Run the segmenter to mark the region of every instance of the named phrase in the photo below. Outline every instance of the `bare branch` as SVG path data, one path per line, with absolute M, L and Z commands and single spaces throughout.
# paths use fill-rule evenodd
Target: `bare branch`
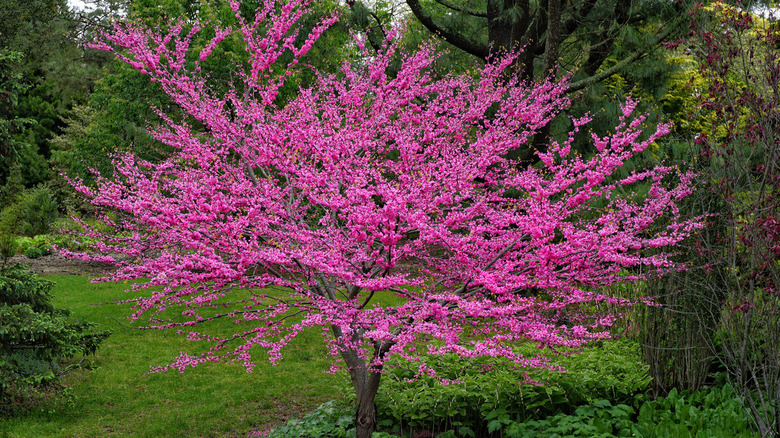
M 259 185 L 259 183 L 254 171 L 252 167 L 249 163 L 246 164 L 247 172 L 250 178 L 255 186 Z
M 434 0 L 439 4 L 450 9 L 473 16 L 487 18 L 487 12 L 479 10 L 466 7 L 466 6 L 454 4 L 446 0 Z
M 425 11 L 418 0 L 406 0 L 406 2 L 417 19 L 431 32 L 464 51 L 481 59 L 487 58 L 490 52 L 488 46 L 472 41 L 441 26 L 435 22 L 429 13 Z

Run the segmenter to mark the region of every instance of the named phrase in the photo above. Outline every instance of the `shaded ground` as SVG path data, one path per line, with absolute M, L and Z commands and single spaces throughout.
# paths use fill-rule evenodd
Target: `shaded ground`
M 45 256 L 35 259 L 31 259 L 23 255 L 17 255 L 11 258 L 9 262 L 11 264 L 21 263 L 28 266 L 30 271 L 40 275 L 87 275 L 91 277 L 97 277 L 102 276 L 105 272 L 113 269 L 111 265 L 99 262 L 89 262 L 76 259 L 66 258 L 56 253 L 51 255 Z

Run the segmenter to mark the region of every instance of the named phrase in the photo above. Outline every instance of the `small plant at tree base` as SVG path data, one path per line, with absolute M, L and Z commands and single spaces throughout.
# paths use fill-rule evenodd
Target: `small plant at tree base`
M 68 310 L 54 309 L 50 292 L 53 283 L 38 278 L 19 264 L 6 269 L 0 269 L 0 416 L 10 416 L 33 409 L 53 399 L 60 389 L 60 377 L 69 370 L 80 367 L 79 363 L 67 364 L 74 357 L 94 354 L 102 341 L 110 335 L 110 331 L 94 331 L 95 324 L 87 322 L 71 322 L 67 320 Z
M 276 427 L 261 436 L 269 438 L 342 438 L 355 436 L 354 424 L 354 413 L 350 408 L 336 405 L 335 401 L 330 401 L 321 405 L 301 418 L 288 421 L 284 424 Z
M 633 115 L 634 101 L 624 104 L 622 121 L 611 136 L 593 139 L 596 155 L 587 159 L 571 152 L 573 137 L 551 144 L 535 168 L 507 158 L 568 103 L 565 81 L 524 84 L 507 72 L 514 57 L 493 59 L 474 75 L 452 76 L 434 82 L 428 70 L 435 59 L 435 46 L 424 46 L 415 54 L 397 54 L 397 39 L 391 34 L 379 55 L 366 49 L 358 62 L 345 64 L 339 74 L 320 74 L 318 82 L 281 106 L 275 101 L 284 82 L 301 68 L 298 61 L 336 17 L 325 19 L 306 36 L 298 36 L 295 24 L 306 12 L 304 0 L 266 2 L 249 22 L 243 19 L 238 1 L 230 3 L 239 21 L 235 28 L 217 28 L 212 42 L 199 50 L 189 45 L 200 25 L 174 22 L 163 32 L 121 23 L 92 46 L 111 52 L 155 81 L 191 119 L 175 119 L 162 115 L 164 124 L 151 132 L 173 152 L 156 163 L 129 155 L 117 156 L 115 179 L 98 178 L 95 186 L 75 185 L 101 210 L 121 213 L 105 221 L 126 231 L 121 235 L 94 234 L 99 252 L 115 251 L 131 256 L 107 280 L 146 279 L 133 288 L 140 293 L 134 319 L 150 311 L 156 328 L 178 328 L 191 339 L 215 344 L 205 355 L 181 355 L 174 363 L 156 370 L 180 369 L 228 357 L 253 370 L 252 347 L 265 348 L 275 364 L 284 346 L 305 328 L 320 326 L 335 360 L 349 372 L 357 400 L 357 438 L 369 437 L 376 424 L 375 397 L 387 358 L 395 354 L 419 363 L 420 374 L 435 375 L 418 354 L 501 357 L 527 367 L 547 367 L 543 358 L 515 353 L 512 344 L 529 339 L 539 345 L 576 347 L 606 337 L 614 316 L 588 313 L 591 303 L 612 298 L 591 292 L 597 287 L 633 278 L 622 276 L 623 269 L 642 265 L 661 270 L 671 265 L 662 249 L 678 242 L 698 224 L 681 219 L 675 204 L 691 192 L 690 177 L 666 165 L 618 178 L 613 172 L 669 130 L 664 124 L 643 133 L 644 117 Z M 233 32 L 243 39 L 251 59 L 234 88 L 226 93 L 212 91 L 198 67 L 221 41 Z M 246 325 L 232 336 L 213 336 L 194 328 L 219 318 L 229 318 Z M 402 64 L 393 78 L 386 73 L 398 55 Z M 178 307 L 187 321 L 161 313 Z M 645 183 L 649 196 L 638 196 L 633 187 Z M 110 257 L 82 255 L 86 259 L 110 261 Z M 278 62 L 282 54 L 293 61 L 283 66 Z M 575 132 L 589 120 L 577 119 Z M 365 40 L 358 36 L 354 43 L 361 49 Z

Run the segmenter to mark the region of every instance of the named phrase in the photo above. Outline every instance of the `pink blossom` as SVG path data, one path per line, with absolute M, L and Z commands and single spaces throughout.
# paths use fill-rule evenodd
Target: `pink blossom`
M 509 59 L 487 64 L 479 73 L 433 80 L 428 71 L 437 56 L 432 45 L 406 55 L 396 77 L 385 74 L 394 52 L 399 51 L 397 37 L 379 54 L 366 52 L 360 64 L 345 64 L 339 74 L 325 74 L 282 108 L 273 103 L 288 74 L 267 76 L 287 51 L 294 60 L 282 69 L 295 73 L 300 59 L 334 18 L 326 18 L 300 46 L 295 46 L 295 23 L 304 13 L 304 0 L 268 1 L 252 23 L 240 18 L 235 28 L 217 28 L 214 40 L 198 54 L 203 61 L 231 33 L 243 38 L 252 57 L 247 70 L 238 76 L 243 88 L 219 96 L 196 69 L 188 72 L 183 61 L 200 26 L 185 35 L 179 26 L 165 36 L 135 25 L 118 25 L 93 47 L 109 51 L 159 83 L 175 104 L 206 128 L 207 136 L 189 124 L 164 117 L 151 134 L 174 153 L 154 163 L 127 154 L 115 157 L 117 179 L 100 178 L 93 189 L 75 180 L 74 185 L 100 209 L 120 213 L 116 234 L 105 235 L 83 223 L 88 236 L 100 238 L 96 250 L 130 256 L 106 280 L 140 280 L 134 318 L 177 307 L 188 321 L 157 324 L 159 328 L 183 328 L 189 339 L 214 343 L 213 348 L 201 356 L 182 355 L 161 370 L 185 368 L 221 358 L 235 359 L 251 371 L 253 346 L 265 349 L 274 364 L 280 360 L 284 347 L 305 328 L 321 326 L 336 365 L 377 372 L 390 354 L 415 359 L 426 344 L 430 353 L 507 358 L 525 366 L 547 367 L 545 360 L 517 355 L 511 346 L 529 340 L 541 346 L 576 346 L 607 337 L 615 316 L 584 314 L 587 303 L 612 299 L 591 292 L 596 288 L 627 279 L 624 268 L 643 266 L 650 270 L 671 267 L 669 255 L 656 249 L 674 247 L 698 224 L 682 218 L 676 204 L 691 191 L 691 177 L 669 166 L 643 170 L 621 180 L 614 172 L 669 130 L 664 124 L 644 133 L 632 99 L 623 106 L 621 123 L 608 137 L 593 137 L 595 155 L 588 159 L 571 152 L 572 136 L 540 156 L 541 166 L 527 168 L 505 157 L 509 151 L 523 146 L 568 103 L 566 81 L 525 84 L 508 75 Z M 225 340 L 191 330 L 220 318 L 235 320 L 239 329 Z M 642 199 L 632 190 L 640 184 L 649 184 L 651 196 Z M 570 327 L 561 322 L 565 315 L 578 320 Z M 577 130 L 590 121 L 585 118 L 573 121 Z M 436 375 L 422 362 L 420 374 Z M 238 2 L 230 2 L 238 17 Z

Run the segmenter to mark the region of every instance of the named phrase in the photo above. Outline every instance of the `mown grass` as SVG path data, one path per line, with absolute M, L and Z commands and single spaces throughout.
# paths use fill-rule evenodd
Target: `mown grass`
M 121 284 L 91 284 L 87 278 L 75 276 L 45 277 L 55 283 L 55 306 L 72 309 L 73 317 L 95 322 L 113 331 L 93 360 L 97 370 L 72 373 L 64 379 L 75 397 L 75 403 L 19 418 L 0 420 L 0 437 L 242 437 L 252 430 L 261 430 L 310 410 L 326 400 L 342 398 L 338 390 L 345 376 L 326 374 L 331 362 L 318 330 L 306 331 L 283 350 L 285 357 L 277 367 L 271 365 L 260 350 L 255 355 L 257 367 L 249 374 L 240 364 L 228 362 L 201 365 L 181 373 L 175 371 L 148 374 L 150 367 L 168 364 L 181 352 L 197 352 L 198 345 L 173 332 L 154 330 L 138 330 L 127 318 L 131 305 L 97 304 L 128 298 Z M 226 332 L 233 323 L 226 320 L 218 322 Z

